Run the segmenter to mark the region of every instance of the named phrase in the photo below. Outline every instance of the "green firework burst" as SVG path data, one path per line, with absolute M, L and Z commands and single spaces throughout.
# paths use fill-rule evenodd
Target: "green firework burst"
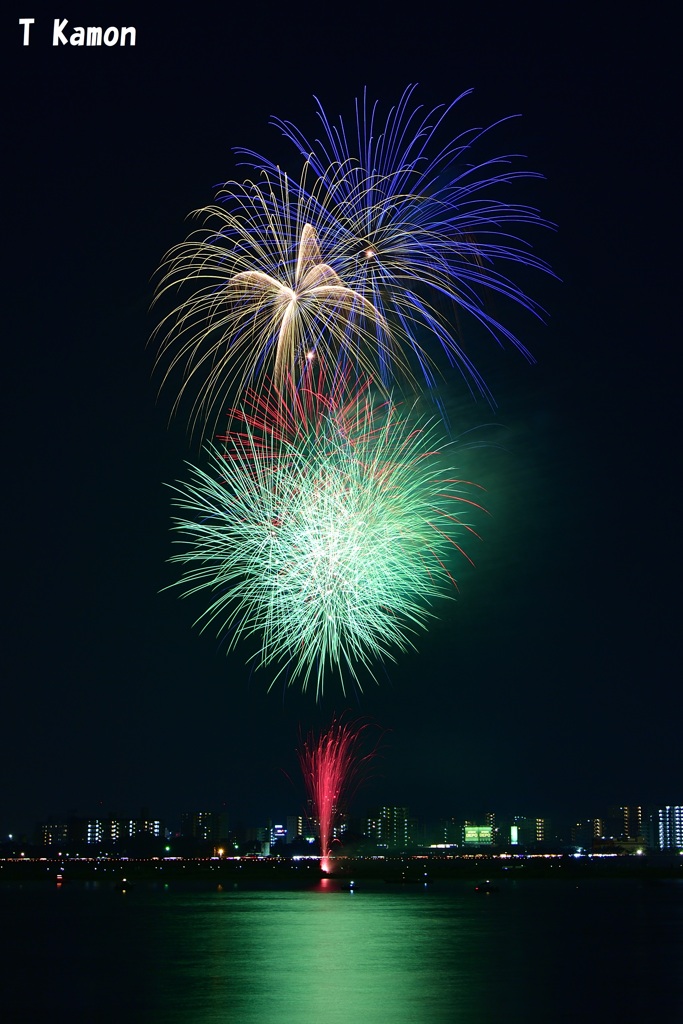
M 373 677 L 373 663 L 411 645 L 411 634 L 427 627 L 432 600 L 454 593 L 453 561 L 464 552 L 460 542 L 473 532 L 468 513 L 481 508 L 471 497 L 474 485 L 457 478 L 443 451 L 448 447 L 437 424 L 427 421 L 414 422 L 390 402 L 375 406 L 365 392 L 345 403 L 336 395 L 293 392 L 289 403 L 279 395 L 251 396 L 236 414 L 243 426 L 226 437 L 224 451 L 208 447 L 208 468 L 191 467 L 191 480 L 174 488 L 175 526 L 183 551 L 170 559 L 185 567 L 178 584 L 185 594 L 202 593 L 211 599 L 197 623 L 229 636 L 231 649 L 242 637 L 259 637 L 258 664 L 278 666 L 276 678 L 283 674 L 320 695 L 330 674 L 359 683 L 358 666 L 363 666 Z

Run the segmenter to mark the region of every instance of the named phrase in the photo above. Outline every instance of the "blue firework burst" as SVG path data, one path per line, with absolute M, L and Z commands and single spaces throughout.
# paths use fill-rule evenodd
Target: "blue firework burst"
M 427 111 L 414 104 L 411 85 L 382 122 L 377 103 L 370 103 L 366 93 L 356 105 L 353 123 L 331 120 L 317 100 L 322 136 L 311 141 L 292 122 L 276 118 L 273 122 L 296 146 L 316 184 L 307 208 L 315 223 L 322 257 L 348 288 L 365 299 L 376 312 L 377 356 L 381 379 L 388 384 L 394 375 L 397 354 L 409 351 L 430 385 L 434 382 L 433 338 L 437 338 L 451 363 L 459 368 L 471 387 L 491 398 L 487 385 L 464 347 L 461 323 L 463 313 L 475 319 L 498 344 L 511 344 L 531 361 L 531 354 L 517 335 L 492 310 L 494 296 L 501 296 L 542 319 L 544 310 L 509 276 L 517 266 L 550 273 L 548 265 L 534 254 L 521 229 L 551 226 L 534 207 L 508 201 L 507 188 L 520 180 L 543 177 L 519 165 L 522 158 L 517 154 L 478 158 L 482 143 L 496 125 L 463 131 L 454 138 L 447 133 L 454 109 L 468 93 L 463 93 L 453 103 Z M 240 150 L 251 166 L 271 174 L 279 170 L 272 162 L 249 150 Z M 386 340 L 387 324 L 392 343 Z

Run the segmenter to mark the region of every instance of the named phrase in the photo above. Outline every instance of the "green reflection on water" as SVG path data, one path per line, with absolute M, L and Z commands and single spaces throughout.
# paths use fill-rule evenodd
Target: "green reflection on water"
M 176 980 L 165 999 L 172 1021 L 248 1024 L 266 1019 L 315 1024 L 356 1021 L 430 1022 L 465 1020 L 470 1002 L 465 991 L 463 969 L 472 951 L 472 933 L 464 911 L 464 901 L 451 898 L 448 904 L 432 899 L 428 891 L 417 887 L 399 887 L 376 891 L 343 892 L 335 882 L 324 881 L 315 890 L 251 892 L 236 890 L 193 898 L 175 924 L 184 928 L 182 953 L 173 969 Z

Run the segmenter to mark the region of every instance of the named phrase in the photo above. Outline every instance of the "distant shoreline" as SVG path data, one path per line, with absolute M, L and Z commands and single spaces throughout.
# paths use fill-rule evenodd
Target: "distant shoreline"
M 396 856 L 360 858 L 334 857 L 329 875 L 322 872 L 317 858 L 293 860 L 273 857 L 253 858 L 8 858 L 0 859 L 0 883 L 38 881 L 63 884 L 73 881 L 99 881 L 116 885 L 124 878 L 130 881 L 205 881 L 217 884 L 227 882 L 310 884 L 327 877 L 344 881 L 359 879 L 406 885 L 452 879 L 474 880 L 487 879 L 520 881 L 539 878 L 577 880 L 583 879 L 630 878 L 652 881 L 683 878 L 683 856 L 631 856 L 576 858 L 570 855 L 555 855 L 546 857 L 509 858 L 496 856 L 444 857 Z

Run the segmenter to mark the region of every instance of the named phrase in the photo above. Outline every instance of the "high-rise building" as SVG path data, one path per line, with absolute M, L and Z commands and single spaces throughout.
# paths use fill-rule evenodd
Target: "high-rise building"
M 448 846 L 458 846 L 462 841 L 463 836 L 462 829 L 462 819 L 458 817 L 452 816 L 453 817 L 441 819 L 434 837 L 436 843 Z
M 570 828 L 570 842 L 572 846 L 581 851 L 591 851 L 594 837 L 594 820 L 589 818 L 573 822 Z
M 599 819 L 601 832 L 595 838 L 608 838 L 618 840 L 630 840 L 643 842 L 643 829 L 644 819 L 643 808 L 638 805 L 622 805 L 610 807 L 606 819 Z
M 212 842 L 218 842 L 228 837 L 228 828 L 227 815 L 222 812 L 202 810 L 204 811 L 190 811 L 181 813 L 181 826 L 180 833 L 183 838 Z
M 409 814 L 407 807 L 397 807 L 383 806 L 372 811 L 366 821 L 366 836 L 378 846 L 391 850 L 408 848 L 411 841 Z
M 642 806 L 636 805 L 628 805 L 619 808 L 620 813 L 623 837 L 628 839 L 639 840 L 643 837 L 643 826 L 644 816 Z
M 109 828 L 109 833 L 107 838 L 111 838 L 112 842 L 117 843 L 125 839 L 128 835 L 126 823 L 122 820 L 118 819 L 111 819 L 108 824 Z
M 593 831 L 592 848 L 594 853 L 626 853 L 630 852 L 642 853 L 646 844 L 645 831 L 645 817 L 642 806 L 637 805 L 621 805 L 609 807 L 606 817 L 593 818 Z
M 98 847 L 104 852 L 123 849 L 122 845 L 133 841 L 133 848 L 141 849 L 150 840 L 160 840 L 164 834 L 162 822 L 147 815 L 136 818 L 86 818 L 73 815 L 66 822 L 42 824 L 39 833 L 41 844 L 51 848 L 58 848 L 75 853 L 85 847 Z
M 535 846 L 545 842 L 549 831 L 547 819 L 539 817 L 514 816 L 510 830 L 510 839 L 511 845 Z
M 683 806 L 668 806 L 658 809 L 658 842 L 660 850 L 683 850 Z
M 270 827 L 270 840 L 271 846 L 277 842 L 283 843 L 287 843 L 287 828 L 279 824 L 272 824 Z
M 101 819 L 89 819 L 86 823 L 86 841 L 88 845 L 101 844 L 105 838 L 106 822 Z
M 66 823 L 58 822 L 60 823 L 45 823 L 41 825 L 39 831 L 41 844 L 47 847 L 61 847 L 68 842 L 68 829 Z
M 265 826 L 250 826 L 244 830 L 245 841 L 252 846 L 254 852 L 259 852 L 264 856 L 270 856 L 271 836 L 272 822 Z M 256 847 L 260 848 L 258 851 Z
M 162 824 L 160 820 L 143 817 L 145 818 L 128 819 L 126 823 L 128 836 L 131 838 L 138 836 L 151 836 L 155 838 L 161 838 L 163 834 L 162 829 Z
M 131 819 L 104 818 L 100 819 L 85 819 L 84 824 L 84 834 L 85 842 L 89 845 L 101 845 L 108 846 L 118 844 L 123 841 L 140 837 L 163 838 L 163 828 L 160 820 L 146 817 Z
M 303 815 L 287 815 L 286 820 L 287 843 L 292 843 L 304 836 L 305 828 L 305 819 Z

